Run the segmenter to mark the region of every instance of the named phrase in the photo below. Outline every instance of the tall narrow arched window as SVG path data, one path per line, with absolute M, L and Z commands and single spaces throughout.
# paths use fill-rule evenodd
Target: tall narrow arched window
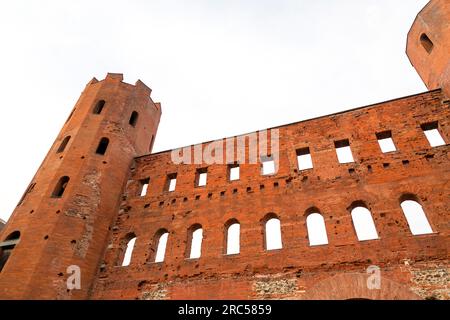
M 310 246 L 321 245 L 328 244 L 328 240 L 325 223 L 323 216 L 317 211 L 308 214 L 306 220 L 308 235 Z
M 151 152 L 153 147 L 154 139 L 154 134 L 153 136 L 152 134 L 151 139 L 149 146 L 149 152 Z
M 64 151 L 71 137 L 72 136 L 68 136 L 64 138 L 57 150 L 57 153 L 60 153 Z
M 163 229 L 161 229 L 156 233 L 155 238 L 155 244 L 157 244 L 156 249 L 155 258 L 154 262 L 158 263 L 159 262 L 163 262 L 165 257 L 166 248 L 169 234 L 167 230 Z
M 281 227 L 280 220 L 274 215 L 269 215 L 265 220 L 264 228 L 265 242 L 265 249 L 268 250 L 273 250 L 280 249 L 282 248 L 282 244 Z
M 53 191 L 52 195 L 52 197 L 57 198 L 58 198 L 62 197 L 65 191 L 67 186 L 70 179 L 68 176 L 62 176 L 58 181 Z
M 121 266 L 127 266 L 130 264 L 135 244 L 137 238 L 134 235 L 128 242 L 126 246 L 125 254 L 124 255 Z
M 354 205 L 352 211 L 351 209 L 351 214 L 353 223 L 357 237 L 359 241 L 377 239 L 378 235 L 373 219 L 371 212 L 363 205 L 358 203 Z
M 427 52 L 427 53 L 431 53 L 432 50 L 434 45 L 433 44 L 433 43 L 425 33 L 422 33 L 420 37 L 420 40 L 421 44 L 423 47 Z
M 0 243 L 0 271 L 1 273 L 3 269 L 11 255 L 16 245 L 19 243 L 20 239 L 20 232 L 18 231 L 14 231 L 6 237 L 4 241 Z
M 105 104 L 105 100 L 99 100 L 96 104 L 93 110 L 93 114 L 99 114 L 101 113 L 103 109 Z
M 109 141 L 109 139 L 104 137 L 100 140 L 100 141 L 96 150 L 96 154 L 103 155 L 105 154 L 108 147 Z
M 404 197 L 401 202 L 401 207 L 409 226 L 410 230 L 413 235 L 428 234 L 433 233 L 431 226 L 421 205 L 414 197 Z
M 131 115 L 129 120 L 129 124 L 134 127 L 136 126 L 139 115 L 138 113 L 139 112 L 133 111 Z
M 188 240 L 189 249 L 189 253 L 188 257 L 191 259 L 201 258 L 201 254 L 203 235 L 203 230 L 201 226 L 202 225 L 197 224 L 192 226 L 189 230 L 189 236 Z
M 226 249 L 225 253 L 228 255 L 235 254 L 239 254 L 240 250 L 240 225 L 238 221 L 234 219 L 231 220 L 225 224 L 226 234 Z
M 36 185 L 35 181 L 34 183 L 33 181 L 28 187 L 25 192 L 22 196 L 18 204 L 16 205 L 19 206 L 23 203 L 23 202 L 28 194 L 31 193 Z

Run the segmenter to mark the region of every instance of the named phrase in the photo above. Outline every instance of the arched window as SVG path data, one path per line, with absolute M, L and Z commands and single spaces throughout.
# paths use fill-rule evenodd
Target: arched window
M 124 257 L 121 265 L 123 266 L 127 266 L 130 264 L 132 256 L 133 251 L 137 237 L 133 235 L 133 236 L 130 235 L 129 237 L 133 237 L 127 243 Z
M 36 185 L 35 181 L 34 183 L 33 181 L 28 187 L 25 192 L 22 196 L 18 204 L 16 205 L 19 206 L 23 203 L 23 202 L 28 194 L 31 193 Z
M 189 253 L 188 258 L 193 259 L 200 258 L 201 254 L 201 250 L 203 237 L 203 230 L 201 226 L 202 225 L 196 224 L 191 227 L 189 231 L 189 235 L 188 241 L 189 247 Z
M 308 235 L 310 246 L 321 245 L 328 244 L 328 239 L 324 219 L 322 215 L 316 210 L 310 212 L 306 219 Z
M 420 40 L 421 44 L 423 47 L 427 52 L 427 53 L 431 53 L 431 52 L 433 48 L 433 43 L 425 33 L 422 33 L 420 37 Z
M 378 239 L 377 231 L 370 211 L 361 203 L 355 203 L 352 207 L 351 214 L 354 227 L 359 241 L 367 240 Z
M 274 215 L 270 215 L 266 217 L 265 222 L 264 228 L 265 228 L 264 232 L 265 238 L 265 246 L 266 250 L 273 250 L 280 249 L 282 248 L 282 244 L 281 227 L 280 220 Z
M 60 178 L 53 191 L 52 196 L 52 197 L 57 198 L 58 198 L 62 197 L 64 193 L 70 179 L 68 176 L 64 176 Z
M 153 136 L 152 134 L 150 143 L 149 148 L 149 152 L 151 152 L 153 147 L 154 139 L 154 134 Z
M 105 101 L 103 100 L 99 100 L 95 106 L 93 110 L 93 114 L 100 114 L 102 111 L 104 107 L 105 103 Z
M 18 231 L 14 231 L 8 236 L 6 238 L 3 242 L 0 242 L 0 272 L 1 272 L 6 264 L 12 253 L 12 252 L 17 244 L 19 243 L 20 239 L 20 232 Z
M 240 225 L 238 221 L 234 219 L 232 219 L 225 224 L 226 234 L 226 254 L 228 255 L 235 254 L 239 254 L 240 250 Z
M 60 153 L 64 151 L 71 137 L 72 136 L 68 136 L 64 138 L 59 147 L 57 150 L 57 153 Z
M 129 124 L 134 127 L 136 126 L 139 114 L 137 113 L 139 112 L 133 111 L 131 115 L 129 120 Z
M 407 221 L 412 234 L 414 235 L 427 234 L 433 233 L 432 229 L 427 218 L 425 213 L 420 203 L 416 200 L 414 196 L 406 196 L 401 199 L 401 207 Z
M 103 155 L 105 154 L 108 147 L 109 141 L 109 139 L 104 137 L 100 140 L 100 141 L 97 148 L 96 153 L 96 154 Z
M 155 244 L 157 244 L 156 248 L 155 258 L 154 262 L 158 263 L 159 262 L 163 262 L 164 260 L 166 249 L 169 234 L 167 230 L 165 229 L 161 229 L 156 233 L 155 238 Z

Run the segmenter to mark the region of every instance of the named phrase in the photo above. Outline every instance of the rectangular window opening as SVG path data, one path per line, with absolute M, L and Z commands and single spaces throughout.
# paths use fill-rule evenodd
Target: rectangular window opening
M 435 147 L 444 145 L 446 144 L 441 134 L 440 134 L 437 121 L 433 121 L 435 122 L 426 123 L 421 125 L 421 127 L 431 147 Z
M 343 139 L 345 140 L 334 141 L 336 152 L 338 159 L 339 163 L 349 163 L 354 162 L 354 161 L 351 150 L 349 140 L 347 139 Z
M 151 179 L 148 178 L 140 180 L 140 186 L 141 184 L 139 195 L 142 197 L 146 195 L 147 193 L 150 180 Z
M 382 132 L 376 133 L 376 135 L 380 148 L 383 153 L 386 153 L 396 151 L 396 148 L 392 138 L 392 134 L 391 131 L 386 131 Z
M 177 175 L 176 173 L 172 174 L 169 174 L 167 177 L 167 189 L 170 193 L 171 192 L 175 191 L 176 187 Z
M 207 168 L 202 168 L 197 170 L 197 180 L 196 178 L 197 185 L 198 187 L 205 186 L 206 186 L 207 180 Z
M 233 181 L 241 179 L 240 178 L 240 169 L 239 164 L 232 164 L 228 166 L 229 173 L 229 181 Z
M 309 147 L 305 147 L 305 148 L 298 149 L 296 150 L 298 166 L 299 170 L 305 170 L 313 168 L 313 165 L 311 156 L 310 152 Z
M 261 157 L 262 167 L 262 175 L 271 175 L 275 173 L 275 163 L 272 156 L 263 156 L 265 157 Z

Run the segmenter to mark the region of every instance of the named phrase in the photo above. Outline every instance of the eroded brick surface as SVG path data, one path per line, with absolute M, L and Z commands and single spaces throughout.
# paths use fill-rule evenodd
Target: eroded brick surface
M 253 282 L 253 290 L 256 294 L 257 297 L 262 299 L 267 298 L 276 297 L 274 298 L 286 297 L 294 295 L 297 290 L 297 279 L 276 279 L 276 277 L 269 276 L 259 280 Z

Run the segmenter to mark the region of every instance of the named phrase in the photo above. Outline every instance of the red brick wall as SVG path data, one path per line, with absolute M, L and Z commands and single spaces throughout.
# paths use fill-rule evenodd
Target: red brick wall
M 449 244 L 449 182 L 448 145 L 430 148 L 420 124 L 438 120 L 440 134 L 449 142 L 449 103 L 439 89 L 341 113 L 279 127 L 280 137 L 280 169 L 274 176 L 260 176 L 260 164 L 242 164 L 239 181 L 227 182 L 227 165 L 213 164 L 208 166 L 208 181 L 206 187 L 194 187 L 196 169 L 207 165 L 172 164 L 170 151 L 136 158 L 123 196 L 118 218 L 112 230 L 102 269 L 99 273 L 92 299 L 159 299 L 286 298 L 290 299 L 329 298 L 449 298 L 448 248 Z M 415 194 L 423 206 L 434 234 L 412 236 L 400 205 L 400 197 L 408 193 Z M 351 220 L 350 205 L 357 200 L 365 202 L 372 214 L 379 236 L 378 240 L 358 241 Z M 325 218 L 329 244 L 315 247 L 309 246 L 305 215 L 310 207 L 317 207 Z M 275 213 L 281 220 L 283 249 L 266 251 L 264 247 L 263 218 L 270 213 Z M 224 255 L 224 225 L 232 217 L 241 223 L 241 254 L 229 256 Z M 186 245 L 189 226 L 200 223 L 205 231 L 200 259 L 186 259 Z M 148 262 L 156 232 L 162 228 L 169 230 L 165 261 L 161 263 Z M 333 141 L 349 138 L 355 163 L 338 164 Z M 367 278 L 366 269 L 370 264 L 381 268 L 382 289 L 369 292 L 363 282 Z M 130 266 L 119 267 L 125 236 L 132 232 L 137 238 Z M 307 145 L 310 149 L 314 165 L 314 169 L 298 172 L 295 150 Z M 391 129 L 397 152 L 382 154 L 375 133 Z M 174 192 L 165 191 L 166 175 L 177 172 L 177 186 Z M 151 179 L 147 195 L 138 197 L 139 180 L 147 177 Z M 346 289 L 335 289 L 340 282 Z
M 56 140 L 32 181 L 35 185 L 32 191 L 25 195 L 22 203 L 17 206 L 2 233 L 2 241 L 10 233 L 17 230 L 21 232 L 20 242 L 16 247 L 0 275 L 0 298 L 14 299 L 21 298 L 31 299 L 86 298 L 90 290 L 102 255 L 105 249 L 110 227 L 118 212 L 122 190 L 126 183 L 129 167 L 134 157 L 148 153 L 152 135 L 156 134 L 161 112 L 159 104 L 154 104 L 150 98 L 151 90 L 139 81 L 134 85 L 123 83 L 121 74 L 108 74 L 105 80 L 98 81 L 94 78 L 86 87 L 74 108 L 73 114 L 64 125 Z M 81 269 L 81 290 L 66 290 L 67 267 L 71 265 L 78 265 Z M 70 180 L 62 198 L 52 198 L 51 194 L 58 180 L 63 176 L 69 176 Z M 108 137 L 110 141 L 105 156 L 95 154 L 101 137 Z M 129 117 L 134 109 L 139 112 L 138 124 L 134 128 L 128 124 Z M 106 101 L 103 111 L 97 115 L 92 112 L 95 105 L 101 98 Z M 56 152 L 62 140 L 68 135 L 72 137 L 63 153 Z
M 173 164 L 170 151 L 137 157 L 148 153 L 159 124 L 161 107 L 149 98 L 151 90 L 139 81 L 134 85 L 123 83 L 121 74 L 110 74 L 102 81 L 93 79 L 87 86 L 31 183 L 21 202 L 0 234 L 0 242 L 14 231 L 21 231 L 21 238 L 0 275 L 0 299 L 108 299 L 347 299 L 354 298 L 389 299 L 450 298 L 448 254 L 449 242 L 449 183 L 448 144 L 431 149 L 422 131 L 421 124 L 437 120 L 445 142 L 449 142 L 449 99 L 450 94 L 449 23 L 450 7 L 446 0 L 432 0 L 419 14 L 408 35 L 407 55 L 429 89 L 442 89 L 279 127 L 280 143 L 280 163 L 278 172 L 272 176 L 260 176 L 260 164 L 242 163 L 239 181 L 227 182 L 227 166 L 222 164 Z M 412 193 L 422 205 L 434 232 L 426 235 L 412 236 L 400 206 L 400 197 Z M 350 215 L 351 204 L 361 200 L 370 210 L 380 238 L 358 242 Z M 309 247 L 306 217 L 313 206 L 324 216 L 329 244 Z M 264 223 L 269 216 L 277 216 L 281 222 L 283 249 L 267 251 L 264 245 Z M 239 221 L 241 227 L 239 255 L 224 256 L 226 223 L 232 219 Z M 190 226 L 197 224 L 203 227 L 202 256 L 198 259 L 187 259 Z M 170 232 L 164 263 L 153 263 L 156 234 L 161 228 Z M 355 163 L 338 164 L 333 142 L 349 139 Z M 398 151 L 386 154 L 381 153 L 374 133 L 390 130 Z M 70 264 L 80 266 L 82 274 L 81 290 L 66 290 L 67 268 Z M 295 149 L 309 147 L 315 168 L 305 171 L 298 171 Z M 367 288 L 367 266 L 376 265 L 381 273 L 381 288 L 374 290 Z M 121 267 L 125 245 L 131 234 L 138 236 L 130 266 Z M 60 176 L 70 176 L 70 181 L 62 198 L 57 199 L 50 196 Z M 206 187 L 195 187 L 197 169 L 208 167 L 208 182 Z M 101 137 L 109 137 L 110 144 L 104 157 L 94 153 Z M 166 192 L 167 174 L 177 173 L 177 186 L 175 192 Z M 137 196 L 140 186 L 139 180 L 150 178 L 149 193 L 144 197 Z M 101 99 L 107 101 L 102 115 L 92 115 L 94 104 Z M 134 128 L 127 123 L 132 111 L 139 111 L 139 124 Z M 420 39 L 424 32 L 434 44 L 428 53 Z M 61 142 L 68 134 L 72 137 L 63 153 L 55 153 Z

